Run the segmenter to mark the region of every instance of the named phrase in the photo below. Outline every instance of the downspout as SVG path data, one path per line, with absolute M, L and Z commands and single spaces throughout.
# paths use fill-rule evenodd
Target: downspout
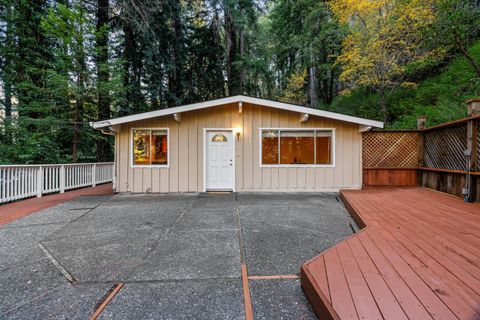
M 466 171 L 465 186 L 462 191 L 462 192 L 464 196 L 464 203 L 473 202 L 472 198 L 471 185 L 471 164 L 472 150 L 468 147 L 464 152 L 464 154 L 466 158 Z M 467 129 L 470 130 L 470 128 Z
M 119 128 L 115 128 L 109 125 L 108 130 L 102 130 L 102 134 L 106 134 L 114 136 L 114 166 L 112 182 L 113 189 L 116 194 L 117 191 L 117 175 L 118 163 L 117 158 L 119 134 Z

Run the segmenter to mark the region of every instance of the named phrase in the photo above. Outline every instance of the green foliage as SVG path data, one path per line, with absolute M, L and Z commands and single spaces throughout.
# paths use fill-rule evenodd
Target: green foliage
M 465 116 L 465 99 L 479 96 L 480 60 L 480 13 L 478 0 L 380 0 L 332 0 L 327 2 L 314 0 L 196 0 L 192 1 L 74 0 L 2 0 L 0 4 L 0 149 L 0 163 L 34 163 L 112 160 L 112 138 L 90 128 L 88 122 L 237 94 L 245 94 L 329 109 L 368 118 L 382 118 L 378 106 L 384 104 L 388 110 L 388 126 L 398 128 L 414 127 L 416 116 L 426 114 L 431 124 Z M 386 77 L 378 77 L 381 68 Z M 341 91 L 349 94 L 338 97 Z
M 410 86 L 414 84 L 404 81 L 409 65 L 414 64 L 438 55 L 442 50 L 436 47 L 429 47 L 424 37 L 425 31 L 429 29 L 435 20 L 435 12 L 431 0 L 413 0 L 397 1 L 387 0 L 374 2 L 367 0 L 352 1 L 348 0 L 335 0 L 330 3 L 338 19 L 349 25 L 350 32 L 343 42 L 342 54 L 338 57 L 337 62 L 343 68 L 340 78 L 346 85 L 349 90 L 356 90 L 360 88 L 368 88 L 380 94 L 379 106 L 384 116 L 384 120 L 388 119 L 388 109 L 385 102 L 387 92 L 400 86 Z
M 304 89 L 305 100 L 309 99 L 312 106 L 318 103 L 312 103 L 312 99 L 316 100 L 320 98 L 322 103 L 329 105 L 337 91 L 339 68 L 335 63 L 337 57 L 340 53 L 342 41 L 346 33 L 346 29 L 340 26 L 333 17 L 332 13 L 326 3 L 322 1 L 310 0 L 291 1 L 287 0 L 277 0 L 270 15 L 273 38 L 273 49 L 275 66 L 281 76 L 277 81 L 280 85 L 280 91 L 286 90 L 288 86 L 288 81 L 293 74 L 301 74 L 304 70 L 308 70 L 305 81 L 307 85 Z
M 480 96 L 480 79 L 464 56 L 459 56 L 453 60 L 441 70 L 439 74 L 421 81 L 415 88 L 398 88 L 387 96 L 386 102 L 390 111 L 388 128 L 415 128 L 417 116 L 424 115 L 428 117 L 428 125 L 434 125 L 461 118 L 466 116 L 466 99 Z M 331 107 L 332 110 L 370 118 L 382 119 L 382 116 L 378 110 L 379 95 L 363 90 L 338 98 Z M 473 57 L 480 58 L 480 42 L 478 42 L 468 50 Z
M 40 26 L 43 18 L 47 15 L 48 7 L 46 1 L 13 1 L 5 4 L 9 8 L 3 9 L 11 14 L 4 20 L 14 40 L 10 43 L 14 50 L 9 52 L 10 58 L 7 64 L 3 64 L 3 71 L 13 71 L 8 78 L 2 78 L 4 84 L 7 79 L 11 81 L 12 96 L 9 102 L 12 103 L 12 114 L 11 123 L 4 122 L 6 144 L 2 144 L 0 152 L 0 162 L 4 163 L 19 162 L 36 162 L 43 163 L 53 158 L 58 158 L 55 143 L 58 137 L 58 131 L 52 125 L 58 110 L 54 104 L 60 99 L 67 99 L 58 95 L 66 92 L 59 90 L 62 81 L 51 72 L 51 66 L 55 58 L 50 49 L 54 46 L 53 42 L 45 36 Z
M 301 105 L 306 105 L 307 103 L 305 95 L 304 90 L 306 82 L 307 73 L 305 69 L 304 71 L 297 74 L 292 74 L 288 79 L 287 86 L 283 92 L 281 99 L 283 101 L 287 101 L 294 104 Z
M 221 45 L 218 32 L 215 25 L 207 23 L 208 19 L 208 13 L 203 7 L 201 11 L 192 9 L 188 11 L 189 19 L 195 19 L 196 23 L 189 24 L 186 31 L 191 34 L 187 44 L 188 48 L 187 59 L 186 65 L 189 66 L 186 72 L 188 80 L 188 85 L 186 86 L 185 99 L 181 102 L 185 103 L 201 101 L 222 97 L 224 93 L 223 67 L 224 49 Z M 207 78 L 205 74 L 209 75 Z
M 465 57 L 478 76 L 480 76 L 480 61 L 469 54 L 468 47 L 480 37 L 480 5 L 479 1 L 465 0 L 440 0 L 437 4 L 437 13 L 435 23 L 428 34 L 432 40 L 431 46 L 436 47 L 442 47 L 452 53 L 460 53 Z

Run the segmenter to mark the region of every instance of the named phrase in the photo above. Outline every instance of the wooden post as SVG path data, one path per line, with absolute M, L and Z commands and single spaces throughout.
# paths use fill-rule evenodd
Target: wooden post
M 39 166 L 37 170 L 37 197 L 42 197 L 43 189 L 43 167 L 41 166 Z
M 471 171 L 477 171 L 478 163 L 478 157 L 477 142 L 479 138 L 478 135 L 478 124 L 477 119 L 472 119 L 467 122 L 467 152 L 470 156 L 470 168 L 467 168 Z M 468 116 L 471 117 L 480 116 L 480 99 L 472 99 L 467 101 L 468 111 Z M 476 193 L 476 178 L 474 178 L 470 175 L 468 175 L 467 178 L 468 179 L 467 183 L 470 187 L 469 195 L 471 200 L 479 200 L 475 199 Z
M 424 165 L 424 134 L 421 130 L 425 129 L 426 127 L 427 116 L 420 116 L 418 117 L 417 118 L 417 128 L 418 132 L 417 143 L 418 163 L 418 167 L 423 167 Z M 423 186 L 424 185 L 423 180 L 424 172 L 420 170 L 417 170 L 417 182 L 419 186 Z
M 423 168 L 424 164 L 424 134 L 420 130 L 422 130 L 426 128 L 426 124 L 427 118 L 426 116 L 419 116 L 421 117 L 417 117 L 417 129 L 419 130 L 418 134 L 417 146 L 418 154 L 418 166 Z
M 65 166 L 63 165 L 61 165 L 60 170 L 60 193 L 64 193 L 65 191 Z
M 476 98 L 478 99 L 471 99 L 467 101 L 468 111 L 468 116 L 471 117 L 480 115 L 480 98 Z
M 418 117 L 417 118 L 417 128 L 418 130 L 422 130 L 426 128 L 426 124 L 427 118 L 426 116 L 420 116 Z
M 96 164 L 93 164 L 92 169 L 92 187 L 95 187 L 96 185 Z

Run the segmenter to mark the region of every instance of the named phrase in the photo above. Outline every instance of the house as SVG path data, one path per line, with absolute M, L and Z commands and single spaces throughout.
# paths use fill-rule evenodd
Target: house
M 156 192 L 257 191 L 274 192 L 289 191 L 330 192 L 345 188 L 360 188 L 362 184 L 362 133 L 374 127 L 381 128 L 384 123 L 371 120 L 295 105 L 245 96 L 234 96 L 225 98 L 133 115 L 91 123 L 92 127 L 115 136 L 115 180 L 114 187 L 117 192 Z

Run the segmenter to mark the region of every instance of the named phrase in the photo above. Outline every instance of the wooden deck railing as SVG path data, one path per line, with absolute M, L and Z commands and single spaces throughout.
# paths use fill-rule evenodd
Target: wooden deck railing
M 478 115 L 452 122 L 421 130 L 422 136 L 421 151 L 422 157 L 419 161 L 420 181 L 420 185 L 463 197 L 467 200 L 480 200 L 480 162 L 479 164 L 480 147 L 480 118 Z
M 110 182 L 113 180 L 113 162 L 105 163 L 89 163 L 67 164 L 31 165 L 0 165 L 0 204 L 26 198 L 35 196 L 40 197 L 44 194 L 59 192 L 62 193 L 68 190 Z
M 480 200 L 480 116 L 477 115 L 432 127 L 408 131 L 372 131 L 363 133 L 363 186 L 414 186 L 419 185 L 463 197 L 467 200 Z

